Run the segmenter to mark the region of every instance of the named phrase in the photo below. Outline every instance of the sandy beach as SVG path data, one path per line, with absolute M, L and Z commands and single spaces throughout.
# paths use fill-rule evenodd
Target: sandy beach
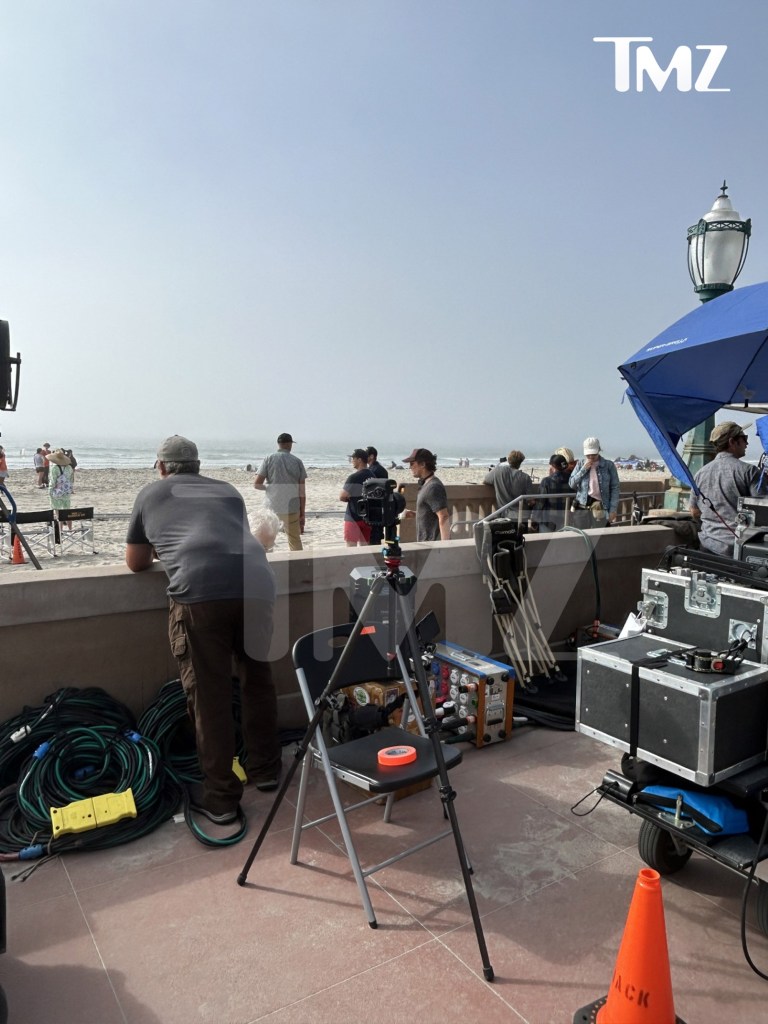
M 34 549 L 43 569 L 123 563 L 127 522 L 136 494 L 146 484 L 158 477 L 152 469 L 85 469 L 77 468 L 72 508 L 94 507 L 94 545 L 97 553 L 84 552 L 71 548 L 55 560 L 39 543 Z M 306 526 L 303 542 L 306 549 L 343 546 L 342 531 L 343 505 L 337 498 L 348 472 L 343 468 L 308 469 Z M 49 509 L 48 492 L 37 488 L 34 472 L 16 469 L 9 477 L 8 486 L 20 512 Z M 203 464 L 200 472 L 232 483 L 243 495 L 249 515 L 264 507 L 264 494 L 253 488 L 254 473 L 242 468 L 215 469 L 208 472 Z M 488 467 L 442 468 L 438 467 L 438 475 L 445 484 L 481 484 Z M 649 483 L 663 478 L 665 474 L 620 470 L 620 479 Z M 413 482 L 410 471 L 405 468 L 391 471 L 389 475 L 399 483 Z M 0 571 L 22 572 L 35 569 L 31 564 L 13 565 L 3 561 Z M 536 480 L 541 478 L 544 467 L 527 467 L 524 463 L 523 468 Z M 285 535 L 279 534 L 274 551 L 288 551 Z

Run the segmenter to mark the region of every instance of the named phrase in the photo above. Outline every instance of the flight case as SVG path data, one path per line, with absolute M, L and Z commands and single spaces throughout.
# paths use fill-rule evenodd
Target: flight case
M 735 675 L 695 671 L 669 660 L 692 646 L 646 633 L 579 649 L 577 673 L 576 730 L 700 785 L 707 787 L 766 760 L 768 744 L 768 666 L 743 661 Z M 648 662 L 637 668 L 633 678 L 633 662 Z

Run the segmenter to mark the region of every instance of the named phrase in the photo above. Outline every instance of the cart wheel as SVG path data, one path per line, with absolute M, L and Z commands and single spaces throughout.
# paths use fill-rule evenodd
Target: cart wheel
M 755 907 L 757 927 L 766 935 L 768 935 L 768 883 L 760 881 L 758 885 Z
M 651 821 L 646 820 L 641 823 L 638 838 L 638 848 L 640 856 L 647 865 L 663 875 L 673 874 L 683 868 L 690 858 L 692 851 L 690 847 L 686 847 L 681 850 L 675 842 L 674 837 L 667 831 L 657 826 Z M 768 919 L 768 898 L 766 904 L 766 914 Z

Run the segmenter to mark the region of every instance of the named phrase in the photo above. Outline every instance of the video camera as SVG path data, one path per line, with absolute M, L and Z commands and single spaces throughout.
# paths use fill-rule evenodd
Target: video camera
M 358 511 L 366 523 L 371 526 L 390 527 L 394 525 L 405 508 L 406 502 L 404 496 L 395 490 L 397 483 L 392 479 L 372 478 L 363 482 L 363 492 L 357 503 Z

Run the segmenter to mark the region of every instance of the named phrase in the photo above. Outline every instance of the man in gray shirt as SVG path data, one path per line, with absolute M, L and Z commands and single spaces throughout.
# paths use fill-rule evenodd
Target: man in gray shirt
M 236 749 L 232 702 L 232 661 L 234 656 L 240 678 L 242 731 L 247 751 L 247 774 L 259 789 L 276 789 L 282 754 L 277 731 L 277 699 L 268 661 L 275 591 L 274 580 L 261 544 L 251 535 L 242 495 L 230 484 L 200 475 L 197 445 L 178 434 L 164 440 L 157 453 L 160 479 L 144 487 L 136 498 L 126 537 L 126 564 L 134 573 L 149 569 L 157 556 L 169 579 L 169 637 L 196 730 L 197 752 L 203 776 L 202 787 L 191 792 L 191 807 L 219 825 L 236 820 L 243 785 L 231 769 Z
M 305 521 L 305 490 L 306 470 L 301 460 L 292 454 L 293 438 L 289 433 L 282 433 L 277 438 L 278 450 L 264 459 L 254 480 L 254 488 L 265 491 L 268 505 L 281 521 L 288 540 L 290 551 L 302 550 L 301 535 L 304 531 Z
M 692 491 L 689 502 L 689 507 L 692 514 L 701 524 L 699 539 L 702 549 L 720 555 L 732 555 L 735 538 L 736 515 L 739 497 L 766 495 L 766 488 L 760 486 L 760 471 L 754 466 L 741 461 L 746 453 L 748 440 L 743 427 L 730 420 L 717 425 L 710 434 L 710 442 L 715 446 L 716 452 L 715 458 L 696 473 L 694 479 L 701 493 L 699 498 Z
M 416 517 L 417 541 L 450 540 L 450 521 L 446 488 L 435 474 L 437 457 L 426 448 L 417 448 L 403 461 L 410 464 L 412 475 L 420 482 L 415 511 L 407 510 L 403 515 Z
M 488 472 L 483 481 L 485 485 L 494 487 L 497 508 L 501 508 L 522 495 L 534 493 L 535 489 L 531 477 L 519 468 L 525 459 L 525 455 L 520 450 L 511 450 L 508 455 L 506 461 L 499 463 Z

